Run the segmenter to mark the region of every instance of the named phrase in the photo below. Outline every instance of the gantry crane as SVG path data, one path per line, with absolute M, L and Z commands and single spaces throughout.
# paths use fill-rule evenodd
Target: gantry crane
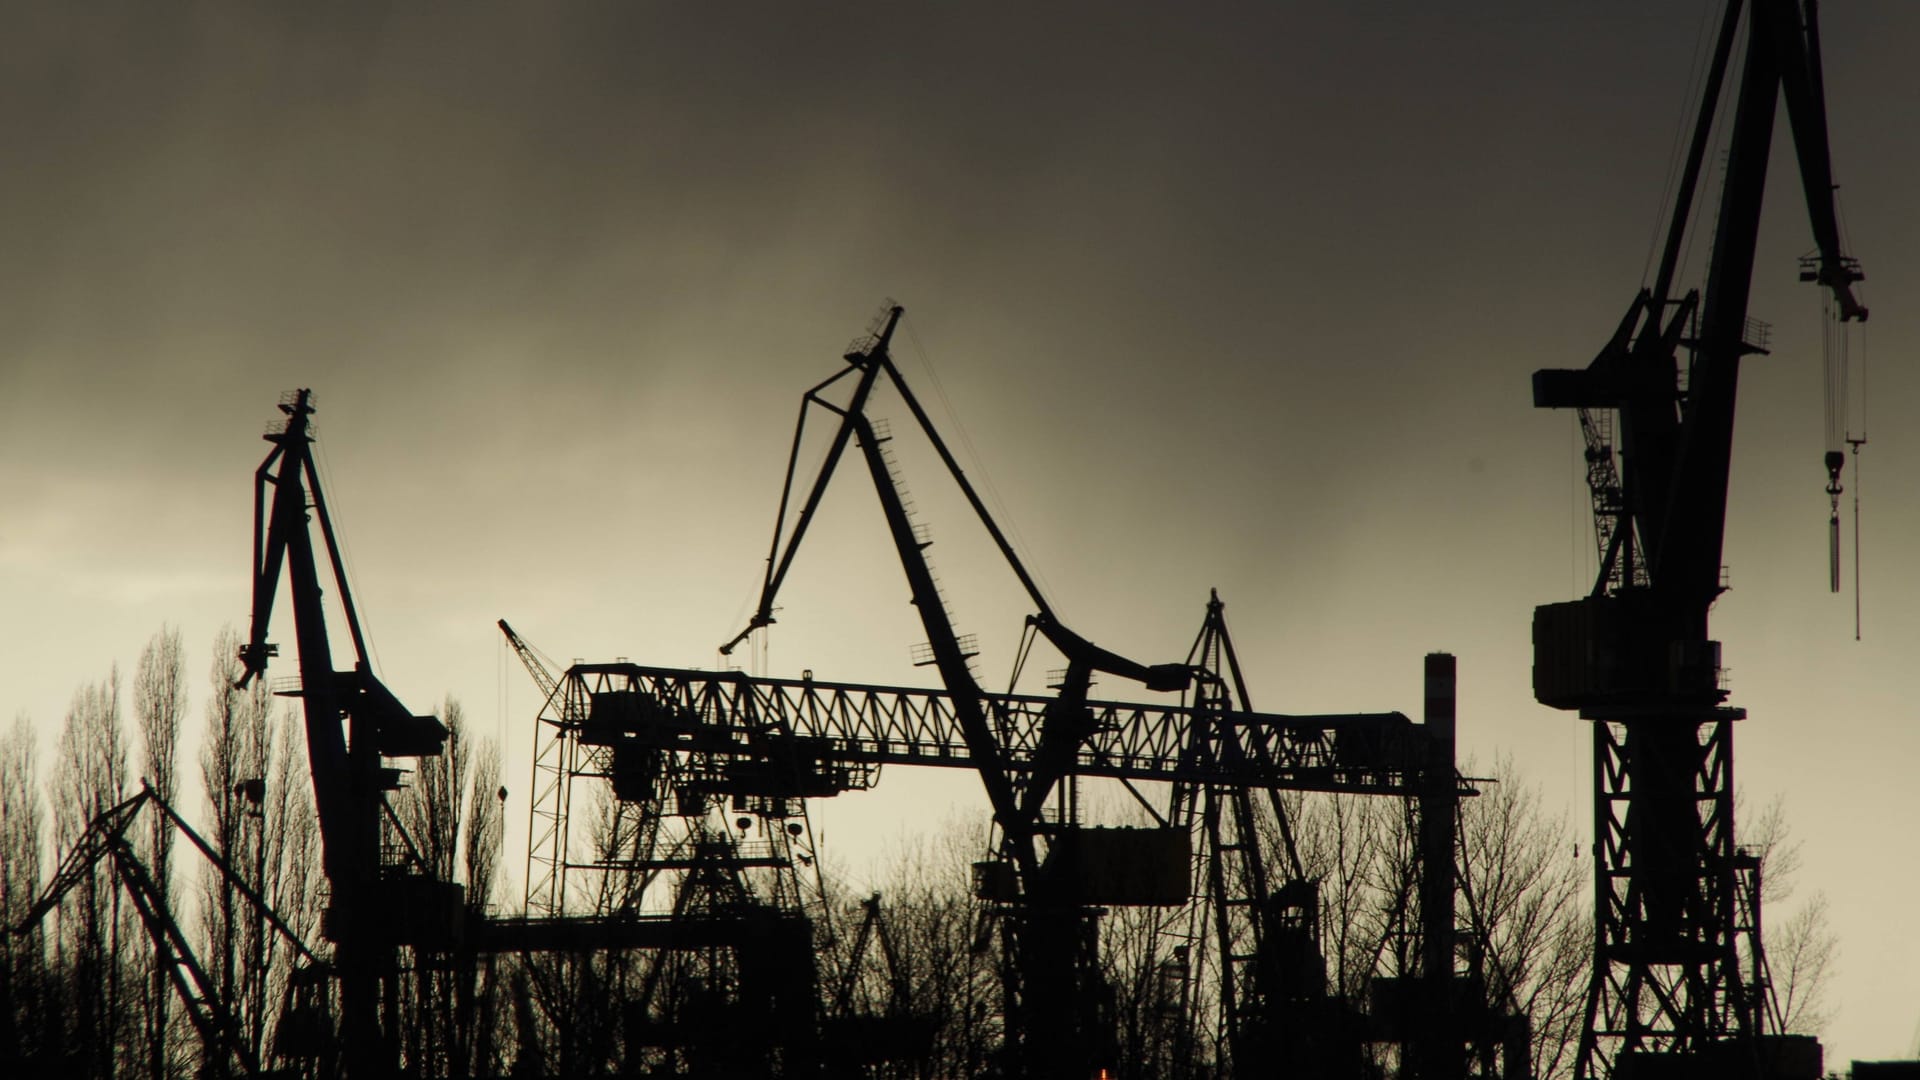
M 701 756 L 719 766 L 702 777 L 688 773 L 689 794 L 717 798 L 756 797 L 772 789 L 823 798 L 846 790 L 836 778 L 885 765 L 977 769 L 954 698 L 946 690 L 748 676 L 744 673 L 659 668 L 617 662 L 569 667 L 560 689 L 583 719 L 570 736 L 594 744 L 617 743 L 667 756 Z M 1158 705 L 1090 700 L 1086 706 L 1095 734 L 1074 749 L 1068 767 L 1075 776 L 1220 788 L 1273 788 L 1414 796 L 1423 790 L 1429 729 L 1398 713 L 1282 717 L 1192 704 Z M 1270 1013 L 1258 1013 L 1249 1000 L 1224 1020 L 1223 1036 L 1245 1061 L 1263 1060 L 1252 1049 L 1314 1032 L 1288 1028 L 1278 987 L 1296 985 L 1276 978 L 1273 966 L 1285 960 L 1278 936 L 1263 950 L 1239 932 L 1229 937 L 1233 954 L 1247 956 L 1246 970 L 1235 972 L 1249 993 L 1273 998 Z M 982 696 L 1001 736 L 997 759 L 1011 776 L 1021 776 L 1053 748 L 1043 748 L 1047 714 L 1057 698 L 993 693 Z M 1035 882 L 985 880 L 989 897 L 1017 909 L 1024 889 L 1085 896 L 1086 880 L 1112 864 L 1098 848 L 1102 829 L 1095 832 L 1077 851 L 1064 842 L 1043 854 Z M 1108 903 L 1138 903 L 1143 887 L 1160 903 L 1185 903 L 1187 886 L 1184 862 L 1159 880 L 1106 883 Z M 1265 911 L 1245 911 L 1245 894 L 1224 895 L 1217 912 L 1276 921 L 1289 904 L 1298 920 L 1297 890 L 1275 889 Z M 1031 1002 L 1040 1019 L 1064 1002 Z M 563 710 L 551 707 L 542 722 L 564 725 Z M 1100 1044 L 1096 1033 L 1076 1050 L 1089 1056 Z M 1111 834 L 1112 842 L 1145 839 Z M 1454 795 L 1472 791 L 1455 780 Z
M 525 918 L 481 922 L 470 946 L 483 951 L 643 950 L 655 954 L 635 1000 L 627 1003 L 624 1041 L 630 1053 L 652 1054 L 664 1070 L 686 1067 L 695 1075 L 815 1076 L 833 1047 L 820 1016 L 814 929 L 822 898 L 805 880 L 819 881 L 803 795 L 816 793 L 790 783 L 781 769 L 792 754 L 755 762 L 730 761 L 699 746 L 679 755 L 620 736 L 619 712 L 631 699 L 570 696 L 550 662 L 502 619 L 497 624 L 541 693 L 541 722 L 536 724 Z M 590 862 L 568 854 L 574 778 L 603 779 L 630 819 L 610 845 L 602 841 Z M 587 871 L 619 886 L 597 897 L 594 914 L 567 901 L 568 870 Z M 663 877 L 673 878 L 671 905 L 662 911 L 652 885 Z M 850 768 L 835 777 L 844 786 L 865 785 L 872 773 Z M 749 841 L 748 831 L 757 820 L 764 836 Z
M 1784 95 L 1816 249 L 1801 276 L 1829 290 L 1843 322 L 1868 317 L 1851 288 L 1863 275 L 1840 247 L 1828 151 L 1815 0 L 1728 0 L 1657 273 L 1588 368 L 1535 373 L 1535 406 L 1581 410 L 1602 549 L 1599 575 L 1586 598 L 1538 607 L 1534 617 L 1534 687 L 1540 703 L 1577 712 L 1594 725 L 1596 904 L 1595 962 L 1577 1068 L 1580 1077 L 1710 1075 L 1816 1076 L 1819 1045 L 1780 1036 L 1771 1018 L 1758 950 L 1753 858 L 1735 846 L 1732 729 L 1745 710 L 1729 707 L 1707 615 L 1719 593 L 1737 382 L 1742 358 L 1765 349 L 1747 313 L 1764 183 L 1778 100 Z M 1674 296 L 1674 280 L 1721 91 L 1743 25 L 1745 42 L 1705 289 Z M 1619 416 L 1618 471 L 1605 416 Z M 1838 486 L 1839 454 L 1829 454 L 1830 486 Z
M 184 1007 L 203 1047 L 203 1075 L 260 1075 L 262 1062 L 256 1047 L 246 1038 L 239 1020 L 196 955 L 167 902 L 166 891 L 124 836 L 145 807 L 152 806 L 186 837 L 277 933 L 285 938 L 305 966 L 307 977 L 290 980 L 289 987 L 314 984 L 311 975 L 326 968 L 268 903 L 144 780 L 139 792 L 96 815 L 70 849 L 39 898 L 10 930 L 16 935 L 26 935 L 104 860 L 109 862 L 155 948 L 158 963 Z M 310 1004 L 283 1013 L 283 1024 L 308 1028 L 298 1035 L 310 1036 L 325 1025 L 324 1008 Z M 283 1047 L 303 1041 L 302 1052 L 317 1058 L 326 1053 L 325 1037 L 299 1039 L 288 1029 Z
M 382 985 L 398 978 L 397 946 L 420 944 L 461 924 L 461 887 L 408 872 L 382 855 L 383 826 L 404 834 L 387 803 L 385 793 L 398 787 L 401 772 L 386 761 L 438 755 L 447 731 L 436 717 L 411 714 L 374 674 L 312 454 L 313 392 L 303 388 L 282 397 L 279 407 L 285 419 L 272 423 L 263 437 L 274 446 L 256 472 L 251 632 L 239 655 L 244 667 L 240 685 L 262 676 L 278 648 L 266 640 L 283 566 L 288 574 L 301 672 L 296 684 L 275 691 L 301 698 L 326 877 L 332 894 L 324 931 L 335 946 L 333 964 L 340 982 L 342 1059 L 350 1080 L 389 1073 L 398 1063 L 390 1026 L 381 1022 Z M 353 668 L 335 669 L 322 597 L 321 574 L 310 527 L 315 518 L 354 650 Z

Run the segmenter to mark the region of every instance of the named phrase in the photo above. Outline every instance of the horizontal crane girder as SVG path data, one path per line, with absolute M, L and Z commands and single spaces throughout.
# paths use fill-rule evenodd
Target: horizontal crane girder
M 566 673 L 568 704 L 548 721 L 572 727 L 585 742 L 618 741 L 654 749 L 741 757 L 778 756 L 782 737 L 808 740 L 829 763 L 975 768 L 950 696 L 943 690 L 758 677 L 735 673 L 616 664 L 577 664 Z M 1092 734 L 1077 747 L 1072 772 L 1087 777 L 1373 794 L 1415 794 L 1427 739 L 1425 728 L 1398 712 L 1302 716 L 1198 709 L 1189 705 L 1087 701 Z M 983 697 L 1008 770 L 1019 775 L 1035 767 L 1049 697 L 988 693 Z

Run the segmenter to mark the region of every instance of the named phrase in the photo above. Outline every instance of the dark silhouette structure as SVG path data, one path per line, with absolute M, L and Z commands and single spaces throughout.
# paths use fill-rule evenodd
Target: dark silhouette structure
M 546 695 L 533 822 L 529 909 L 563 922 L 570 778 L 603 774 L 621 799 L 652 800 L 653 813 L 695 817 L 723 798 L 739 813 L 778 822 L 798 813 L 806 800 L 866 788 L 885 764 L 968 768 L 982 777 L 999 837 L 993 857 L 975 866 L 976 892 L 1001 918 L 1006 1076 L 1095 1076 L 1116 1064 L 1097 955 L 1099 917 L 1112 905 L 1184 905 L 1198 892 L 1180 976 L 1183 1007 L 1217 1009 L 1222 1034 L 1241 1076 L 1282 1065 L 1320 1076 L 1361 1075 L 1363 1041 L 1404 1042 L 1407 1076 L 1462 1077 L 1508 1018 L 1474 1028 L 1458 1009 L 1452 874 L 1457 798 L 1470 792 L 1454 771 L 1452 657 L 1429 658 L 1429 724 L 1394 713 L 1298 717 L 1252 713 L 1217 596 L 1185 661 L 1144 665 L 1096 646 L 1059 621 L 892 363 L 888 349 L 902 310 L 890 305 L 846 354 L 847 368 L 805 392 L 757 613 L 724 652 L 773 621 L 774 600 L 838 463 L 853 444 L 871 477 L 927 639 L 915 657 L 941 674 L 942 690 L 862 685 L 616 664 L 576 664 L 556 680 L 509 628 L 502 626 Z M 1393 988 L 1391 1030 L 1327 994 L 1315 892 L 1289 848 L 1284 874 L 1269 873 L 1251 797 L 1264 790 L 1284 832 L 1284 789 L 1418 797 L 1421 858 L 1433 864 L 1423 889 L 1423 974 Z M 989 693 L 971 671 L 972 639 L 957 632 L 926 554 L 932 539 L 913 517 L 884 421 L 869 417 L 866 405 L 883 378 L 896 390 L 1036 606 L 1018 653 L 1023 666 L 1041 637 L 1067 660 L 1049 681 L 1053 696 Z M 1095 829 L 1079 823 L 1079 780 L 1165 781 L 1172 792 L 1152 829 Z M 823 465 L 801 496 L 795 463 L 812 408 L 838 418 Z M 1096 672 L 1183 696 L 1179 704 L 1134 704 L 1090 697 Z M 636 869 L 686 869 L 669 856 L 636 860 Z M 781 844 L 766 855 L 779 868 L 796 854 Z M 845 380 L 846 400 L 831 402 L 823 392 Z
M 1600 548 L 1600 570 L 1589 597 L 1535 609 L 1534 693 L 1542 704 L 1575 711 L 1593 723 L 1597 902 L 1594 966 L 1577 1075 L 1643 1078 L 1686 1075 L 1816 1077 L 1821 1069 L 1818 1043 L 1779 1034 L 1761 945 L 1757 859 L 1735 846 L 1732 726 L 1745 712 L 1729 705 L 1707 616 L 1723 585 L 1721 562 L 1737 383 L 1742 357 L 1765 351 L 1765 332 L 1746 315 L 1776 103 L 1784 95 L 1818 255 L 1804 261 L 1802 277 L 1830 290 L 1842 320 L 1867 318 L 1850 287 L 1862 274 L 1840 248 L 1833 198 L 1814 0 L 1733 0 L 1726 6 L 1655 281 L 1637 296 L 1610 341 L 1584 370 L 1542 370 L 1533 376 L 1535 406 L 1580 409 Z M 1743 25 L 1747 32 L 1705 289 L 1674 296 L 1674 278 L 1723 83 Z M 1612 445 L 1612 414 L 1619 415 L 1619 466 Z M 1832 487 L 1838 487 L 1839 456 L 1829 454 Z
M 303 388 L 282 398 L 284 421 L 273 424 L 264 436 L 275 447 L 257 469 L 251 636 L 239 653 L 245 669 L 240 685 L 262 675 L 278 648 L 266 639 L 283 566 L 289 576 L 300 668 L 299 678 L 275 692 L 301 698 L 330 904 L 322 927 L 335 946 L 333 960 L 340 987 L 339 1043 L 348 1080 L 390 1074 L 399 1063 L 390 1007 L 383 1025 L 381 1003 L 396 994 L 398 946 L 443 944 L 457 931 L 464 910 L 461 887 L 427 874 L 387 803 L 387 792 L 398 789 L 401 773 L 385 761 L 439 754 L 447 731 L 435 717 L 412 715 L 374 675 L 311 452 L 312 391 Z M 310 525 L 317 519 L 338 599 L 355 648 L 354 667 L 335 670 L 322 599 L 321 577 Z M 402 842 L 383 846 L 383 827 L 398 835 Z
M 261 1065 L 229 1000 L 224 1000 L 172 912 L 156 873 L 140 858 L 126 834 L 149 805 L 164 823 L 178 829 L 222 876 L 291 947 L 305 966 L 289 982 L 289 998 L 283 1005 L 283 1048 L 288 1057 L 319 1062 L 323 1074 L 332 1072 L 330 1040 L 311 1038 L 313 1021 L 325 1018 L 325 967 L 267 902 L 145 781 L 141 791 L 96 815 L 62 860 L 54 877 L 11 932 L 27 936 L 99 863 L 108 862 L 154 946 L 161 973 L 174 990 L 202 1044 L 205 1075 L 260 1075 Z
M 1166 976 L 1178 1011 L 1209 1024 L 1241 1077 L 1277 1068 L 1319 1077 L 1370 1076 L 1365 1043 L 1399 1043 L 1402 1077 L 1525 1076 L 1525 1054 L 1510 1054 L 1514 1019 L 1461 962 L 1454 906 L 1458 799 L 1474 792 L 1455 771 L 1453 658 L 1428 657 L 1426 724 L 1396 713 L 1294 716 L 1253 712 L 1217 595 L 1183 660 L 1147 666 L 1100 648 L 1059 622 L 895 369 L 886 350 L 902 311 L 890 306 L 837 375 L 808 390 L 801 419 L 816 405 L 840 418 L 828 456 L 786 531 L 797 480 L 791 462 L 759 609 L 746 633 L 772 622 L 775 596 L 838 461 L 851 443 L 867 465 L 928 640 L 918 654 L 941 673 L 941 689 L 873 686 L 612 664 L 575 664 L 559 676 L 505 622 L 500 627 L 541 688 L 526 914 L 497 920 L 466 908 L 460 886 L 434 875 L 386 802 L 402 772 L 389 763 L 439 753 L 446 731 L 435 718 L 411 715 L 373 674 L 312 457 L 311 392 L 289 394 L 257 478 L 253 631 L 240 653 L 249 682 L 277 652 L 265 637 L 283 567 L 289 579 L 302 672 L 275 690 L 301 697 L 331 901 L 323 925 L 338 986 L 338 1026 L 316 1008 L 297 1027 L 323 1054 L 315 1068 L 359 1080 L 396 1071 L 404 948 L 414 970 L 496 954 L 651 952 L 635 998 L 616 1004 L 626 1067 L 653 1060 L 672 1075 L 824 1077 L 923 1054 L 929 1029 L 896 981 L 885 1009 L 853 1009 L 845 970 L 830 994 L 815 949 L 818 862 L 806 820 L 807 801 L 872 786 L 883 764 L 973 769 L 986 787 L 998 837 L 992 856 L 975 865 L 975 893 L 997 917 L 1004 992 L 1000 1076 L 1096 1076 L 1117 1066 L 1109 992 L 1099 969 L 1099 920 L 1116 905 L 1188 909 Z M 1369 1003 L 1340 1000 L 1328 991 L 1315 885 L 1302 874 L 1279 793 L 1288 789 L 1402 797 L 1417 811 L 1418 970 L 1377 981 Z M 1044 695 L 987 692 L 971 672 L 971 639 L 956 634 L 880 422 L 864 408 L 883 376 L 899 393 L 1035 603 L 1018 654 L 1022 668 L 1042 637 L 1067 660 Z M 638 811 L 637 826 L 588 863 L 568 852 L 573 781 L 582 776 L 608 782 L 615 800 Z M 1080 783 L 1097 778 L 1167 785 L 1159 806 L 1134 789 L 1155 827 L 1090 828 L 1080 820 Z M 352 670 L 335 671 L 327 634 L 315 521 L 356 653 Z M 602 895 L 591 915 L 567 902 L 570 870 L 627 875 L 624 895 Z M 1093 676 L 1110 675 L 1178 699 L 1155 704 L 1094 699 Z M 1260 824 L 1264 815 L 1284 838 L 1278 873 Z M 646 901 L 647 882 L 674 881 L 670 908 Z M 834 405 L 821 391 L 849 378 L 852 400 Z M 606 1067 L 593 1048 L 561 1070 Z M 861 929 L 888 947 L 883 925 Z

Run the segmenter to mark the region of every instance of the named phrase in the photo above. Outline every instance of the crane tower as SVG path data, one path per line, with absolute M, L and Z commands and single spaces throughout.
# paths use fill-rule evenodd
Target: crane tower
M 1589 596 L 1536 608 L 1533 625 L 1535 698 L 1593 723 L 1596 914 L 1595 954 L 1576 1075 L 1646 1078 L 1685 1075 L 1816 1077 L 1821 1070 L 1818 1042 L 1781 1034 L 1760 946 L 1757 859 L 1737 846 L 1734 828 L 1733 733 L 1745 710 L 1730 706 L 1708 613 L 1724 586 L 1721 564 L 1738 374 L 1743 357 L 1765 352 L 1765 333 L 1747 317 L 1763 191 L 1778 100 L 1784 96 L 1817 253 L 1801 276 L 1829 290 L 1842 321 L 1867 318 L 1851 287 L 1862 278 L 1856 262 L 1842 253 L 1833 196 L 1814 0 L 1729 0 L 1722 18 L 1659 269 L 1595 360 L 1583 370 L 1539 370 L 1532 379 L 1536 406 L 1580 410 L 1601 547 L 1599 572 Z M 1674 278 L 1723 84 L 1745 28 L 1720 199 L 1704 289 L 1675 296 Z

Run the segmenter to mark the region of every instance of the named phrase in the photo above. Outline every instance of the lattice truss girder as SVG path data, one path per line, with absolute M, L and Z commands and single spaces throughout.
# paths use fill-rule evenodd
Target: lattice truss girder
M 1615 594 L 1625 587 L 1644 587 L 1648 584 L 1645 562 L 1641 557 L 1617 461 L 1614 440 L 1615 410 L 1580 408 L 1576 413 L 1582 434 L 1598 556 L 1602 570 L 1595 589 Z
M 539 724 L 528 870 L 529 911 L 550 916 L 565 912 L 573 778 L 612 774 L 614 748 L 661 753 L 661 778 L 651 795 L 655 817 L 675 795 L 673 783 L 725 791 L 730 769 L 774 766 L 778 772 L 807 772 L 812 795 L 865 788 L 885 764 L 964 768 L 975 767 L 950 698 L 943 690 L 816 682 L 616 663 L 574 665 L 543 706 Z M 1218 710 L 1210 707 L 1089 701 L 1094 730 L 1076 752 L 1076 774 L 1132 780 L 1382 794 L 1409 794 L 1424 750 L 1425 731 L 1401 713 L 1294 716 Z M 1027 695 L 986 695 L 986 708 L 1008 768 L 1017 775 L 1030 768 L 1038 752 L 1044 712 L 1054 699 Z
M 1735 847 L 1732 732 L 1741 710 L 1720 707 L 1704 718 L 1660 718 L 1625 721 L 1594 720 L 1599 936 L 1581 1074 L 1608 1076 L 1612 1059 L 1626 1051 L 1681 1052 L 1700 1050 L 1717 1041 L 1759 1033 L 1756 997 L 1764 992 L 1764 971 L 1743 972 L 1742 964 L 1760 964 L 1756 911 L 1748 893 L 1757 889 L 1757 861 Z
M 548 710 L 564 710 L 554 695 L 543 707 L 542 718 L 537 722 L 534 758 L 534 795 L 531 806 L 527 886 L 527 906 L 530 915 L 555 916 L 565 911 L 565 879 L 566 835 L 579 743 L 568 735 L 573 728 L 562 720 L 547 719 Z
M 805 800 L 796 794 L 745 793 L 729 761 L 741 756 L 759 767 L 760 776 L 802 763 L 789 754 L 769 763 L 764 752 L 730 756 L 711 739 L 667 746 L 663 741 L 623 737 L 624 727 L 592 723 L 594 695 L 615 689 L 607 679 L 563 678 L 544 701 L 537 725 L 528 871 L 527 909 L 535 918 L 569 915 L 569 870 L 598 872 L 602 888 L 590 902 L 632 914 L 639 911 L 651 885 L 664 872 L 732 875 L 745 888 L 743 874 L 771 877 L 754 888 L 775 903 L 791 903 L 804 912 L 822 899 L 800 884 L 801 867 L 813 867 L 812 833 L 805 825 Z M 607 783 L 614 803 L 598 826 L 616 834 L 595 839 L 591 857 L 578 854 L 587 837 L 575 835 L 575 779 Z M 833 776 L 842 791 L 870 786 L 877 765 L 840 768 Z M 738 836 L 729 831 L 736 814 L 749 814 L 762 821 L 764 839 L 748 842 L 744 821 Z
M 1206 880 L 1204 889 L 1195 888 L 1195 895 L 1206 897 L 1217 945 L 1223 1029 L 1215 1037 L 1229 1040 L 1243 1027 L 1260 1024 L 1267 1012 L 1256 969 L 1262 956 L 1260 915 L 1267 903 L 1267 879 L 1261 856 L 1261 840 L 1246 790 L 1213 786 L 1204 791 L 1200 816 L 1204 834 L 1198 850 Z
M 787 736 L 819 740 L 830 761 L 845 766 L 892 764 L 974 768 L 950 699 L 945 691 L 753 677 L 739 673 L 657 668 L 628 664 L 575 665 L 566 678 L 590 702 L 598 694 L 633 694 L 646 704 L 643 718 L 622 735 L 665 750 L 750 758 L 768 752 L 769 740 Z M 1309 716 L 1230 712 L 1209 715 L 1206 739 L 1193 738 L 1194 706 L 1089 701 L 1094 731 L 1077 750 L 1073 772 L 1079 776 L 1253 786 L 1368 794 L 1407 794 L 1425 739 L 1423 729 L 1398 712 Z M 1013 772 L 1030 770 L 1039 748 L 1042 716 L 1054 699 L 1029 695 L 984 695 L 1002 755 Z M 589 731 L 595 724 L 589 717 L 554 715 L 551 708 L 542 720 Z
M 742 673 L 655 668 L 624 663 L 575 665 L 541 711 L 529 909 L 538 916 L 565 913 L 568 839 L 572 779 L 617 773 L 614 754 L 659 754 L 660 778 L 651 790 L 653 821 L 672 812 L 682 784 L 740 797 L 739 776 L 766 777 L 769 762 L 796 780 L 793 801 L 870 786 L 883 764 L 975 768 L 950 698 L 944 691 L 752 677 Z M 1080 776 L 1171 782 L 1176 793 L 1169 818 L 1197 832 L 1195 895 L 1212 899 L 1189 910 L 1200 919 L 1183 934 L 1195 966 L 1220 966 L 1225 982 L 1217 1040 L 1234 1041 L 1239 1028 L 1262 1029 L 1271 1008 L 1255 972 L 1267 891 L 1251 789 L 1286 789 L 1408 796 L 1418 791 L 1429 747 L 1426 729 L 1399 713 L 1293 716 L 1236 711 L 1205 693 L 1191 704 L 1088 703 L 1092 732 L 1077 748 L 1072 772 Z M 1036 762 L 1044 714 L 1055 698 L 988 694 L 984 703 L 1002 759 L 1017 780 Z M 1311 910 L 1299 931 L 1312 936 Z

